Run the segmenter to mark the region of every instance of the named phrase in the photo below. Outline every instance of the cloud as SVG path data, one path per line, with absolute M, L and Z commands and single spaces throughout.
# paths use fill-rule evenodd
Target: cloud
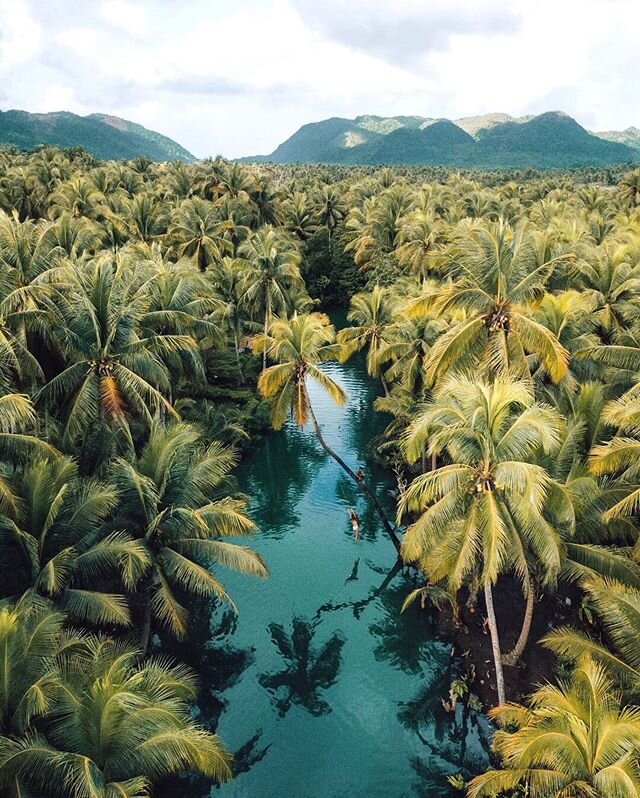
M 331 39 L 353 49 L 378 57 L 391 64 L 402 66 L 410 66 L 422 61 L 430 52 L 446 50 L 453 35 L 485 35 L 492 36 L 516 33 L 521 20 L 516 13 L 497 4 L 490 5 L 480 2 L 415 2 L 383 3 L 375 0 L 366 4 L 346 3 L 341 0 L 329 0 L 319 3 L 314 0 L 293 0 L 293 4 L 305 21 Z
M 595 129 L 619 128 L 640 123 L 639 88 L 635 76 L 640 73 L 640 54 L 636 42 L 640 11 L 636 0 L 440 0 L 321 0 L 188 0 L 99 0 L 80 4 L 75 0 L 0 0 L 0 100 L 3 106 L 39 111 L 70 110 L 78 113 L 105 112 L 131 119 L 172 137 L 199 156 L 221 153 L 230 156 L 269 152 L 304 123 L 332 116 L 412 114 L 451 118 L 500 110 L 516 115 L 559 107 Z

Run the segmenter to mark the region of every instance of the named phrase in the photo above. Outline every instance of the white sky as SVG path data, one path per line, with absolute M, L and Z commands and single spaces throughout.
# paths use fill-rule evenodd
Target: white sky
M 67 110 L 82 114 L 98 111 L 119 115 L 171 136 L 198 156 L 222 154 L 229 157 L 270 152 L 302 124 L 331 116 L 406 114 L 448 118 L 499 111 L 516 115 L 562 109 L 591 130 L 617 129 L 640 124 L 640 1 L 634 0 L 369 0 L 17 0 L 0 0 L 0 109 L 18 108 L 38 112 Z

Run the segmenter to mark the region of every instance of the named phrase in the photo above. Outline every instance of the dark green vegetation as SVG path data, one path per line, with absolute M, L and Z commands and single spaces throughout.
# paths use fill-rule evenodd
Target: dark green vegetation
M 117 117 L 104 114 L 92 114 L 84 117 L 66 111 L 43 114 L 39 114 L 18 110 L 0 111 L 0 144 L 15 146 L 22 150 L 29 150 L 45 145 L 66 148 L 82 147 L 99 159 L 131 159 L 141 156 L 157 162 L 179 160 L 189 163 L 195 160 L 194 156 L 173 140 L 143 126 Z
M 640 569 L 638 565 L 640 322 L 640 171 L 513 175 L 449 173 L 443 170 L 252 167 L 222 162 L 156 164 L 147 158 L 101 164 L 85 153 L 45 148 L 31 155 L 0 153 L 0 786 L 5 796 L 145 796 L 168 776 L 186 771 L 222 782 L 232 775 L 229 757 L 215 733 L 196 722 L 190 708 L 198 687 L 191 669 L 152 653 L 189 638 L 194 624 L 214 606 L 234 603 L 224 586 L 226 568 L 250 577 L 266 577 L 267 566 L 251 547 L 237 542 L 255 530 L 231 476 L 239 446 L 249 449 L 263 422 L 310 424 L 324 452 L 344 470 L 344 489 L 364 503 L 413 570 L 417 585 L 403 604 L 470 606 L 486 617 L 494 666 L 483 691 L 496 708 L 495 767 L 468 784 L 471 796 L 639 797 Z M 345 391 L 327 368 L 364 351 L 369 374 L 381 384 L 376 406 L 390 421 L 376 453 L 397 477 L 397 519 L 393 524 L 365 474 L 332 444 L 316 414 L 320 396 L 341 405 Z M 284 664 L 260 676 L 262 688 L 277 694 L 282 717 L 298 704 L 320 717 L 348 640 L 319 634 L 301 617 L 289 629 L 274 620 L 268 628 Z M 514 668 L 540 644 L 556 653 L 559 682 L 516 704 Z M 577 598 L 572 627 L 554 623 L 543 641 L 528 641 L 536 614 L 564 590 Z M 441 697 L 446 712 L 478 707 L 472 668 Z M 348 303 L 351 326 L 336 332 L 318 303 Z M 507 583 L 521 593 L 520 618 L 500 600 Z M 397 634 L 392 617 L 375 634 Z M 435 132 L 446 139 L 453 131 L 443 123 Z M 390 571 L 397 556 L 388 544 Z
M 526 168 L 567 168 L 636 162 L 640 159 L 640 140 L 631 129 L 622 133 L 591 134 L 570 117 L 557 111 L 515 121 L 505 115 L 489 115 L 485 117 L 472 117 L 454 122 L 444 119 L 427 119 L 420 117 L 358 117 L 354 120 L 333 118 L 305 125 L 268 156 L 252 159 L 281 163 L 378 164 L 434 164 L 483 169 Z

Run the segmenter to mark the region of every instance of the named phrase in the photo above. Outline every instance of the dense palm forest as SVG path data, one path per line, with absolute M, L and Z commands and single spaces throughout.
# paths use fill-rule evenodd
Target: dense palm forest
M 465 784 L 453 776 L 451 785 L 472 796 L 631 798 L 640 795 L 640 563 L 640 172 L 586 170 L 572 173 L 453 173 L 446 170 L 249 166 L 214 160 L 192 165 L 94 161 L 84 151 L 46 148 L 29 155 L 0 153 L 0 791 L 6 796 L 145 797 L 170 774 L 197 772 L 221 782 L 233 777 L 233 762 L 224 745 L 191 711 L 199 675 L 162 655 L 163 641 L 188 639 L 193 606 L 199 603 L 234 603 L 224 586 L 227 569 L 265 579 L 269 566 L 250 547 L 254 527 L 231 472 L 254 438 L 288 422 L 311 425 L 320 444 L 371 503 L 390 539 L 389 568 L 400 558 L 421 583 L 404 603 L 452 605 L 454 619 L 475 608 L 485 619 L 494 662 L 487 697 L 495 723 L 494 768 Z M 397 518 L 388 518 L 363 472 L 353 470 L 327 441 L 309 395 L 310 380 L 341 405 L 345 392 L 321 367 L 360 352 L 380 389 L 376 407 L 389 422 L 383 439 L 372 442 L 372 454 L 397 477 Z M 524 697 L 515 691 L 513 673 L 540 645 L 555 653 L 555 672 Z M 575 596 L 569 625 L 554 624 L 541 642 L 530 634 L 537 610 L 562 587 Z M 347 305 L 350 326 L 336 332 L 324 310 Z M 522 613 L 500 599 L 505 584 L 516 585 Z

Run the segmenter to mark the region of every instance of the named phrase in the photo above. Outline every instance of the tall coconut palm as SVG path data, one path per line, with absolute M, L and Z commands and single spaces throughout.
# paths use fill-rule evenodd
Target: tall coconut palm
M 232 339 L 236 361 L 239 384 L 243 384 L 245 380 L 240 355 L 242 337 L 248 321 L 242 307 L 244 277 L 243 273 L 246 263 L 240 259 L 224 258 L 215 270 L 213 277 L 215 295 L 219 302 L 214 315 L 220 325 Z
M 66 409 L 65 443 L 72 443 L 96 422 L 106 422 L 130 436 L 128 418 L 136 415 L 149 425 L 161 408 L 173 416 L 175 412 L 163 394 L 170 387 L 169 372 L 162 358 L 166 354 L 196 347 L 190 335 L 143 334 L 141 323 L 152 302 L 147 279 L 154 279 L 141 268 L 134 269 L 128 257 L 122 254 L 115 257 L 103 256 L 84 264 L 72 265 L 51 277 L 49 285 L 57 290 L 46 303 L 46 316 L 66 363 L 64 370 L 45 385 L 38 394 L 38 399 Z
M 492 710 L 491 715 L 503 728 L 495 734 L 493 747 L 501 762 L 500 766 L 472 779 L 467 794 L 468 798 L 499 798 L 521 787 L 530 798 L 559 798 L 563 796 L 598 798 L 635 798 L 640 795 L 640 768 L 638 764 L 640 749 L 640 707 L 622 706 L 620 696 L 603 668 L 587 658 L 575 670 L 568 679 L 557 686 L 545 685 L 530 696 L 526 705 L 506 705 Z
M 0 736 L 0 782 L 15 787 L 15 795 L 24 795 L 27 790 L 36 790 L 47 796 L 65 795 L 69 798 L 145 798 L 154 784 L 166 776 L 188 770 L 223 782 L 231 778 L 230 757 L 217 737 L 197 725 L 192 718 L 188 704 L 196 695 L 194 676 L 183 666 L 170 664 L 165 660 L 139 662 L 138 653 L 108 639 L 86 638 L 71 661 L 61 672 L 61 687 L 51 712 L 41 719 L 41 729 L 22 736 Z
M 409 267 L 410 271 L 418 276 L 425 277 L 432 271 L 436 271 L 434 260 L 434 255 L 442 237 L 442 232 L 438 221 L 431 211 L 417 209 L 408 214 L 398 233 L 397 240 L 396 255 L 400 263 Z
M 126 626 L 131 622 L 125 597 L 112 593 L 113 582 L 118 582 L 126 589 L 133 590 L 149 565 L 145 549 L 126 532 L 110 532 L 104 522 L 117 506 L 118 496 L 112 486 L 94 479 L 81 479 L 76 464 L 69 458 L 60 457 L 53 460 L 41 460 L 30 463 L 12 481 L 17 508 L 10 514 L 0 515 L 0 537 L 3 553 L 0 569 L 1 581 L 0 596 L 5 597 L 29 592 L 47 597 L 76 621 L 97 625 Z
M 616 343 L 628 328 L 640 318 L 640 264 L 635 259 L 632 248 L 628 245 L 618 245 L 607 246 L 601 250 L 589 251 L 586 256 L 577 260 L 574 267 L 576 281 L 580 288 L 589 293 L 594 303 L 594 318 L 603 343 Z
M 274 429 L 281 429 L 290 414 L 300 427 L 310 418 L 317 438 L 322 447 L 352 479 L 360 490 L 365 493 L 376 509 L 387 533 L 399 551 L 400 543 L 375 494 L 366 484 L 328 444 L 325 439 L 311 403 L 307 387 L 307 380 L 311 379 L 321 387 L 338 406 L 346 402 L 346 395 L 340 386 L 320 368 L 320 364 L 341 357 L 341 346 L 335 343 L 335 332 L 326 315 L 317 313 L 299 315 L 295 314 L 290 320 L 279 319 L 273 322 L 268 333 L 256 336 L 253 342 L 254 350 L 266 352 L 275 365 L 263 370 L 258 381 L 258 388 L 264 397 L 271 400 L 271 419 Z
M 166 231 L 167 223 L 165 209 L 162 203 L 152 194 L 147 192 L 136 195 L 126 203 L 126 216 L 132 236 L 142 242 L 149 243 Z
M 599 640 L 579 630 L 563 627 L 552 631 L 543 638 L 543 644 L 564 658 L 575 662 L 587 655 L 603 666 L 611 677 L 627 688 L 634 697 L 640 696 L 640 589 L 611 579 L 603 579 L 593 576 L 582 581 L 582 586 L 596 615 L 600 621 L 605 634 L 604 640 Z
M 387 365 L 384 375 L 384 381 L 397 381 L 417 398 L 425 386 L 424 379 L 430 351 L 433 345 L 446 326 L 443 320 L 425 316 L 407 318 L 401 313 L 385 333 L 386 342 L 379 352 L 378 359 L 379 366 Z
M 640 205 L 640 168 L 626 174 L 620 182 L 619 189 L 620 199 L 625 203 L 631 207 L 635 207 Z
M 551 379 L 558 382 L 567 372 L 568 354 L 550 331 L 532 318 L 529 304 L 543 296 L 546 283 L 558 264 L 567 259 L 564 255 L 537 263 L 534 235 L 525 223 L 512 230 L 503 220 L 473 226 L 456 240 L 450 254 L 448 268 L 454 280 L 434 290 L 430 289 L 413 304 L 409 312 L 418 315 L 426 311 L 446 316 L 456 313 L 464 315 L 433 345 L 427 372 L 428 381 L 433 384 L 450 369 L 462 370 L 474 366 L 482 359 L 490 370 L 516 371 L 524 377 L 528 374 L 526 353 L 537 354 Z
M 283 230 L 266 225 L 257 231 L 239 247 L 239 255 L 247 261 L 247 269 L 245 270 L 242 302 L 257 315 L 261 314 L 264 321 L 263 332 L 267 334 L 272 317 L 287 307 L 287 293 L 290 288 L 302 283 L 299 269 L 301 257 L 298 247 L 292 238 Z M 266 348 L 263 352 L 263 369 L 266 368 Z
M 347 206 L 339 187 L 334 184 L 322 183 L 314 196 L 319 223 L 328 229 L 329 254 L 331 257 L 332 251 L 332 244 L 335 231 L 338 225 L 346 215 L 347 211 Z
M 72 636 L 63 631 L 64 617 L 61 613 L 53 611 L 44 599 L 24 597 L 13 607 L 5 606 L 0 609 L 0 702 L 0 735 L 20 736 L 25 734 L 36 720 L 51 710 L 60 689 L 59 676 L 60 655 L 73 640 Z M 4 782 L 0 774 L 0 785 Z
M 212 264 L 218 263 L 225 254 L 230 254 L 228 250 L 229 244 L 225 237 L 228 224 L 220 219 L 216 209 L 212 203 L 197 197 L 192 197 L 183 201 L 175 210 L 172 216 L 168 232 L 170 238 L 173 242 L 173 247 L 177 256 L 191 258 L 200 271 L 204 272 Z
M 387 333 L 394 320 L 398 305 L 398 301 L 390 290 L 376 284 L 370 292 L 358 293 L 352 297 L 347 318 L 355 326 L 345 327 L 337 333 L 337 341 L 342 347 L 342 357 L 345 358 L 357 351 L 367 347 L 367 370 L 370 376 L 380 377 L 380 353 L 388 344 Z M 383 385 L 386 391 L 386 384 L 383 379 Z
M 197 429 L 187 424 L 179 423 L 168 426 L 155 424 L 139 457 L 118 460 L 113 467 L 114 480 L 122 497 L 121 519 L 125 527 L 138 538 L 146 552 L 150 567 L 141 586 L 144 615 L 142 634 L 142 651 L 146 649 L 152 619 L 180 639 L 186 634 L 188 613 L 176 596 L 176 591 L 198 596 L 215 597 L 234 604 L 210 568 L 216 564 L 247 574 L 266 577 L 268 572 L 262 558 L 247 547 L 228 542 L 225 538 L 251 535 L 255 527 L 246 515 L 244 500 L 226 495 L 224 488 L 229 472 L 236 462 L 235 453 L 216 442 L 207 445 Z
M 502 573 L 513 571 L 521 581 L 528 604 L 516 652 L 520 653 L 528 637 L 533 609 L 534 579 L 540 571 L 542 583 L 554 584 L 562 565 L 562 542 L 557 526 L 573 526 L 573 508 L 536 460 L 541 452 L 551 453 L 559 445 L 561 418 L 550 408 L 536 403 L 530 384 L 499 376 L 492 385 L 467 379 L 446 379 L 432 402 L 408 429 L 406 440 L 407 459 L 416 460 L 427 446 L 428 453 L 447 456 L 449 462 L 414 479 L 399 501 L 398 520 L 408 511 L 421 514 L 407 529 L 401 549 L 406 562 L 418 561 L 431 581 L 447 580 L 450 589 L 457 591 L 468 578 L 477 578 L 484 589 L 495 664 L 499 704 L 506 700 L 498 630 L 493 605 L 492 587 Z M 552 502 L 556 526 L 548 520 Z
M 59 454 L 56 449 L 43 439 L 32 433 L 36 425 L 37 417 L 32 402 L 27 396 L 18 394 L 6 394 L 0 397 L 0 461 L 8 465 L 0 471 L 0 513 L 13 514 L 18 511 L 19 502 L 11 483 L 11 470 L 36 458 L 56 458 Z

